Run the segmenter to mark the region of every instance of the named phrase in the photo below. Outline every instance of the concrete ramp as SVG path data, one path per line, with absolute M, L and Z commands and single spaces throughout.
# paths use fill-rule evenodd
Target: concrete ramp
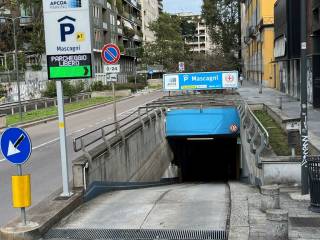
M 100 196 L 84 204 L 47 233 L 46 238 L 50 239 L 54 238 L 89 239 L 97 238 L 97 232 L 103 240 L 109 238 L 116 239 L 126 232 L 134 238 L 134 233 L 140 232 L 144 236 L 136 236 L 140 238 L 150 239 L 146 235 L 151 235 L 156 232 L 159 234 L 171 234 L 174 230 L 177 234 L 175 239 L 188 239 L 188 237 L 184 238 L 182 234 L 193 234 L 193 237 L 189 236 L 189 239 L 226 239 L 226 226 L 229 210 L 229 188 L 224 184 L 194 184 L 190 183 L 134 190 L 127 190 L 108 193 Z M 177 238 L 180 232 L 181 237 Z

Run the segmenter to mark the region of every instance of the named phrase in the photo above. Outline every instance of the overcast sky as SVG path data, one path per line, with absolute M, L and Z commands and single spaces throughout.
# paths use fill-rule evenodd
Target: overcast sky
M 202 0 L 165 0 L 163 1 L 164 5 L 164 11 L 167 12 L 171 13 L 186 12 L 201 13 L 201 10 Z

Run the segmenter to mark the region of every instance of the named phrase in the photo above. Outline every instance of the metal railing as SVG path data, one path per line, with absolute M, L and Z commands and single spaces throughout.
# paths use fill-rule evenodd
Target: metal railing
M 30 110 L 36 110 L 53 106 L 57 105 L 57 99 L 55 98 L 40 98 L 38 99 L 34 99 L 22 101 L 21 103 L 23 107 L 23 111 L 26 112 Z M 0 113 L 10 114 L 12 115 L 16 113 L 15 109 L 19 107 L 19 102 L 12 102 L 10 103 L 6 103 L 0 104 Z M 81 93 L 69 98 L 70 97 L 65 97 L 64 100 L 65 103 L 70 103 L 91 98 L 91 93 Z
M 255 161 L 256 167 L 261 168 L 261 161 L 260 157 L 263 150 L 270 147 L 269 144 L 269 134 L 268 132 L 259 120 L 252 111 L 248 105 L 245 101 L 242 101 L 242 102 L 238 107 L 239 112 L 241 121 L 243 128 L 246 132 L 246 138 L 247 142 L 250 144 L 250 149 L 251 153 L 255 155 Z
M 107 143 L 107 137 L 115 134 L 120 133 L 123 137 L 122 129 L 131 125 L 139 121 L 143 124 L 141 125 L 144 126 L 143 118 L 147 116 L 147 117 L 151 118 L 151 114 L 157 114 L 156 112 L 157 110 L 162 112 L 165 110 L 160 108 L 156 108 L 145 106 L 147 107 L 139 107 L 135 110 L 116 122 L 109 123 L 102 126 L 98 128 L 73 139 L 73 148 L 75 152 L 83 151 L 86 152 L 88 147 L 100 141 Z
M 122 134 L 122 130 L 127 127 L 138 121 L 144 126 L 143 118 L 147 116 L 150 117 L 152 113 L 160 110 L 162 114 L 170 108 L 177 108 L 181 107 L 185 108 L 190 107 L 197 107 L 201 109 L 204 107 L 213 106 L 235 106 L 234 102 L 230 101 L 220 100 L 215 99 L 212 97 L 201 97 L 197 96 L 193 98 L 189 96 L 185 97 L 165 97 L 160 100 L 157 100 L 147 104 L 143 107 L 139 107 L 131 112 L 126 116 L 122 118 L 116 122 L 109 123 L 73 139 L 73 148 L 75 152 L 83 151 L 87 153 L 87 148 L 95 144 L 100 141 L 103 141 L 107 143 L 107 137 L 113 134 L 117 134 L 118 133 Z

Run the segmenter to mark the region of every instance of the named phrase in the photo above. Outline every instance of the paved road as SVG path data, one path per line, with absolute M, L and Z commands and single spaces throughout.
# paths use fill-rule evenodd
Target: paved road
M 226 184 L 218 183 L 205 183 L 201 184 L 193 183 L 187 183 L 173 185 L 133 190 L 125 190 L 104 194 L 84 204 L 63 220 L 52 231 L 65 232 L 69 230 L 80 229 L 85 229 L 86 231 L 98 229 L 120 229 L 143 230 L 147 229 L 158 230 L 203 230 L 207 231 L 220 230 L 225 231 L 229 210 L 229 191 Z M 68 236 L 63 237 L 68 238 Z
M 31 173 L 32 183 L 32 201 L 34 205 L 56 190 L 61 187 L 61 170 L 59 146 L 58 124 L 57 121 L 47 123 L 28 128 L 27 131 L 30 135 L 33 145 L 33 152 L 31 158 L 24 166 L 24 173 Z M 112 105 L 103 107 L 68 117 L 66 121 L 69 164 L 71 167 L 71 161 L 76 158 L 79 154 L 74 153 L 72 146 L 72 140 L 75 136 L 113 121 L 113 114 Z M 11 176 L 16 174 L 16 168 L 0 158 L 0 227 L 13 218 L 19 216 L 19 210 L 11 209 Z M 149 94 L 143 94 L 127 100 L 118 103 L 118 115 L 124 115 L 129 111 L 139 106 L 163 96 L 161 92 L 154 92 Z

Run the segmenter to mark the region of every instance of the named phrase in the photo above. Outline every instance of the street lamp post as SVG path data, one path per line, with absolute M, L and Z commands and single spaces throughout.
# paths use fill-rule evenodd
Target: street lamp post
M 24 16 L 13 18 L 8 17 L 4 17 L 0 16 L 0 20 L 5 19 L 3 20 L 8 20 L 12 21 L 13 27 L 14 44 L 15 52 L 15 65 L 17 82 L 18 94 L 19 112 L 20 121 L 22 121 L 22 111 L 21 96 L 20 81 L 19 81 L 18 56 L 17 38 L 16 35 L 16 21 L 22 19 L 29 18 L 31 17 Z

